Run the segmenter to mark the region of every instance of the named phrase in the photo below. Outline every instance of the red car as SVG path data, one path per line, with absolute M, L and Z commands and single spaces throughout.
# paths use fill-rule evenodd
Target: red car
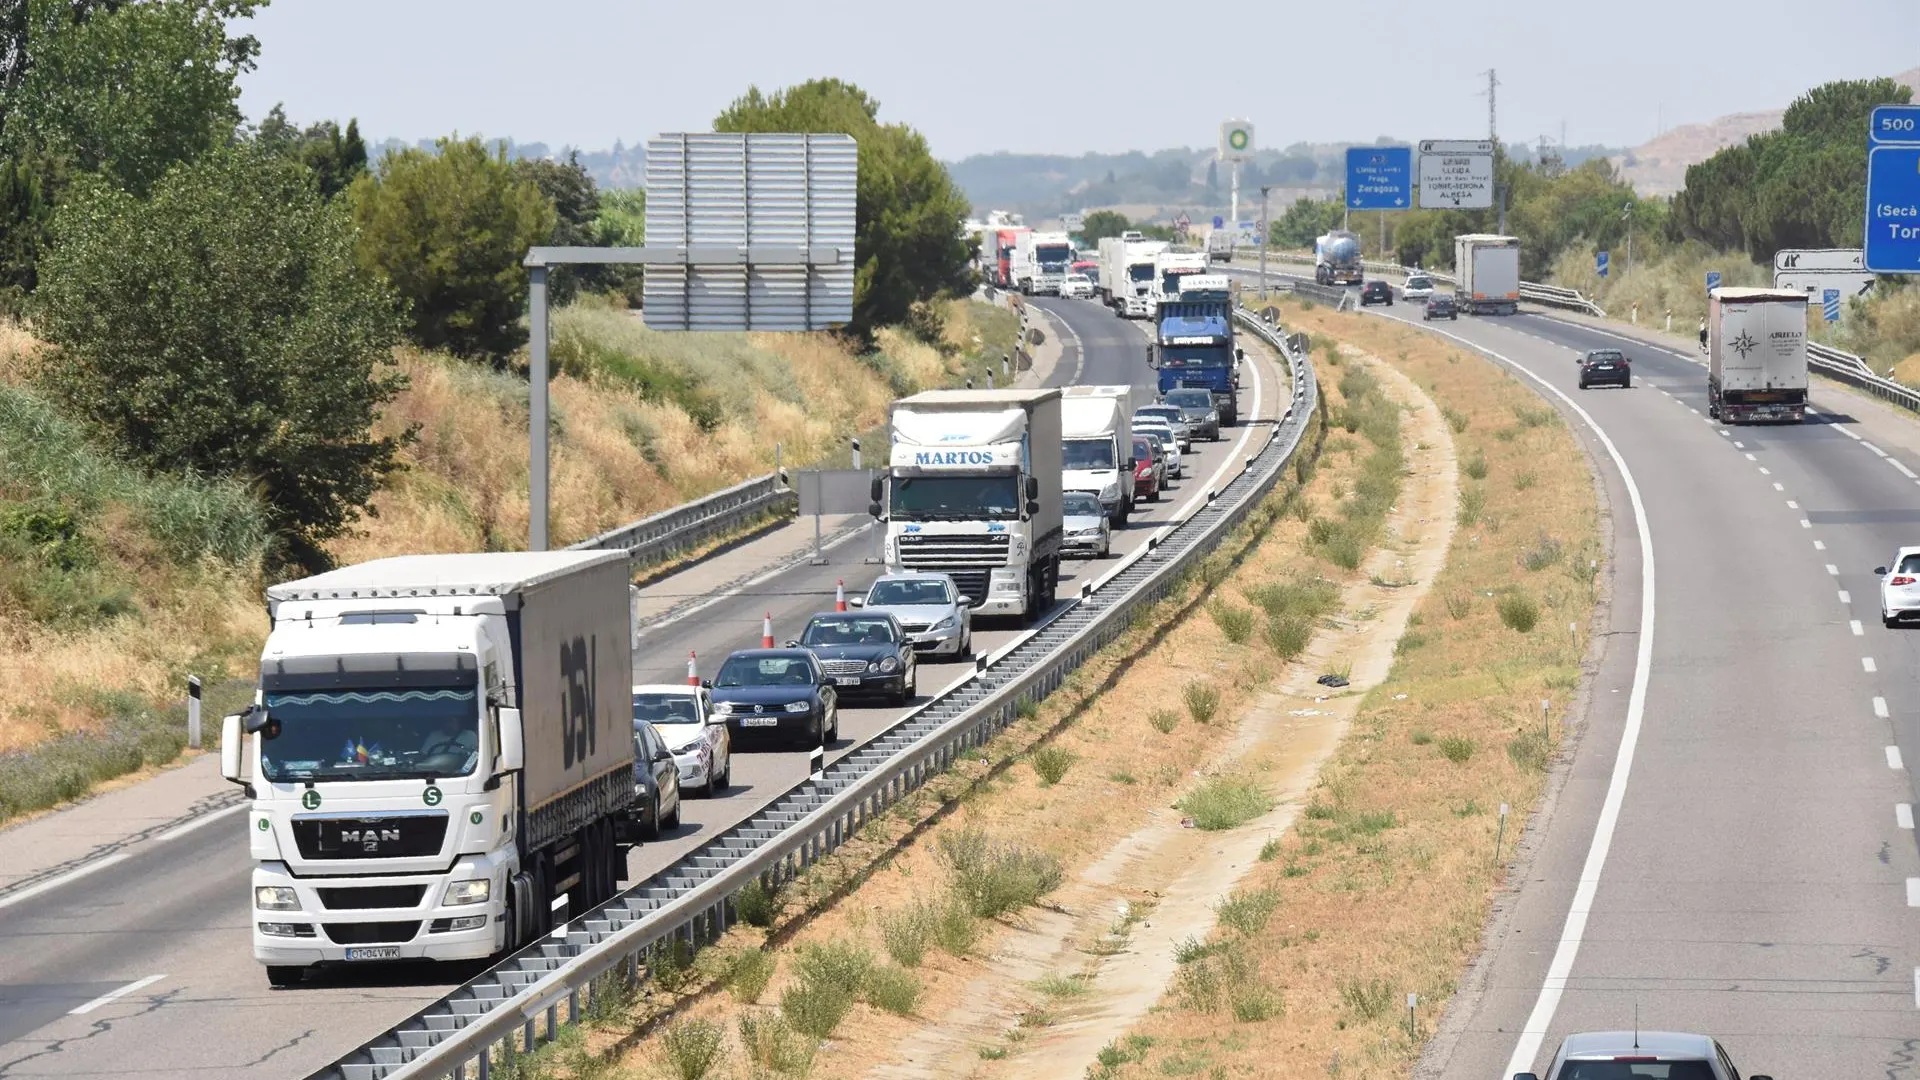
M 1132 454 L 1134 465 L 1135 500 L 1159 501 L 1162 484 L 1162 471 L 1165 465 L 1159 458 L 1151 441 L 1136 437 L 1132 442 Z

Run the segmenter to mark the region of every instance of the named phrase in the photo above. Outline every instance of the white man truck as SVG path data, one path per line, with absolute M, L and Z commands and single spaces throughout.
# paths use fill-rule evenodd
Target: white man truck
M 1061 390 L 1055 389 L 931 390 L 892 403 L 889 468 L 873 485 L 871 512 L 886 524 L 885 561 L 890 570 L 948 572 L 977 614 L 1037 618 L 1051 607 L 1058 583 L 1063 535 Z
M 1159 304 L 1179 299 L 1182 279 L 1192 275 L 1209 275 L 1209 256 L 1203 251 L 1177 251 L 1169 249 L 1162 251 L 1155 256 L 1155 267 L 1154 312 L 1150 312 L 1150 317 L 1156 314 Z
M 1356 234 L 1343 230 L 1334 230 L 1315 238 L 1315 280 L 1317 284 L 1346 286 L 1362 284 L 1364 275 L 1360 240 Z
M 1128 523 L 1134 504 L 1134 487 L 1131 460 L 1131 419 L 1136 408 L 1145 403 L 1144 394 L 1131 385 L 1081 386 L 1069 386 L 1062 391 L 1061 416 L 1063 443 L 1063 490 L 1093 493 L 1107 511 L 1115 528 Z
M 1803 291 L 1730 287 L 1714 289 L 1709 295 L 1709 417 L 1729 423 L 1759 421 L 1804 422 L 1808 382 L 1807 321 L 1808 297 Z
M 1025 261 L 1023 290 L 1032 295 L 1059 295 L 1062 284 L 1075 255 L 1069 235 L 1064 232 L 1032 232 L 1024 235 L 1021 241 L 1022 251 Z
M 1105 300 L 1122 318 L 1149 318 L 1153 315 L 1156 275 L 1155 258 L 1171 246 L 1165 241 L 1148 241 L 1138 231 L 1129 231 L 1116 238 L 1101 240 L 1101 283 Z
M 252 799 L 246 829 L 254 862 L 248 911 L 254 954 L 275 986 L 295 985 L 310 966 L 410 960 L 473 960 L 515 950 L 551 932 L 554 900 L 565 896 L 570 919 L 613 897 L 626 870 L 621 838 L 635 800 L 634 747 L 630 707 L 632 625 L 627 556 L 620 551 L 413 555 L 382 559 L 270 587 L 266 594 L 272 626 L 262 656 L 255 705 L 224 720 L 222 772 Z
M 1455 237 L 1456 302 L 1459 309 L 1472 314 L 1515 314 L 1519 299 L 1520 267 L 1520 241 L 1515 237 L 1486 234 L 1468 234 Z

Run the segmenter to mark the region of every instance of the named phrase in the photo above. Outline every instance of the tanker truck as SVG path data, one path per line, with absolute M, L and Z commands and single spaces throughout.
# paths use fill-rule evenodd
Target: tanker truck
M 1333 230 L 1315 239 L 1315 282 L 1322 285 L 1359 285 L 1363 283 L 1361 244 L 1357 234 L 1344 230 Z

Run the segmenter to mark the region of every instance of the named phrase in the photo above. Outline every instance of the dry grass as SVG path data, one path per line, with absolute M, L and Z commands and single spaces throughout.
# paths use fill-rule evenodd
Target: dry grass
M 1495 807 L 1504 801 L 1523 811 L 1537 803 L 1552 750 L 1537 729 L 1540 698 L 1562 702 L 1577 680 L 1579 658 L 1566 634 L 1522 634 L 1504 625 L 1494 603 L 1462 604 L 1460 596 L 1494 597 L 1521 581 L 1539 603 L 1545 628 L 1589 620 L 1594 602 L 1584 569 L 1598 553 L 1597 512 L 1587 464 L 1566 428 L 1555 419 L 1525 427 L 1508 442 L 1490 436 L 1538 400 L 1508 375 L 1477 359 L 1464 359 L 1418 332 L 1323 310 L 1293 312 L 1300 325 L 1335 335 L 1378 356 L 1390 356 L 1454 417 L 1462 461 L 1478 449 L 1496 477 L 1532 469 L 1536 482 L 1523 494 L 1506 484 L 1487 484 L 1483 520 L 1458 532 L 1445 568 L 1409 623 L 1427 628 L 1423 647 L 1400 651 L 1387 680 L 1365 698 L 1302 819 L 1241 883 L 1241 893 L 1278 898 L 1256 933 L 1219 931 L 1205 949 L 1258 984 L 1285 989 L 1284 1010 L 1251 1020 L 1248 1009 L 1197 1009 L 1176 994 L 1133 1032 L 1155 1040 L 1147 1061 L 1110 1072 L 1111 1076 L 1248 1075 L 1281 1078 L 1406 1075 L 1474 950 L 1502 873 L 1494 851 Z M 1548 535 L 1573 556 L 1535 571 L 1520 568 L 1520 558 Z M 1419 1038 L 1410 1038 L 1402 1005 L 1409 991 L 1422 1001 Z

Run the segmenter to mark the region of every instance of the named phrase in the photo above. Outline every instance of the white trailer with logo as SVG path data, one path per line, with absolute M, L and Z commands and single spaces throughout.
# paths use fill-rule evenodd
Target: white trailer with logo
M 1519 298 L 1520 270 L 1520 241 L 1516 237 L 1485 234 L 1469 234 L 1456 237 L 1455 260 L 1456 287 L 1455 294 L 1458 308 L 1472 314 L 1515 314 Z
M 1157 278 L 1155 264 L 1156 257 L 1171 247 L 1167 242 L 1146 240 L 1138 231 L 1128 231 L 1119 237 L 1103 239 L 1100 246 L 1101 260 L 1100 270 L 1103 298 L 1122 318 L 1150 318 L 1154 310 L 1154 292 Z
M 554 902 L 565 896 L 570 919 L 613 897 L 626 868 L 620 840 L 636 797 L 631 710 L 633 607 L 624 551 L 401 555 L 272 586 L 266 592 L 272 627 L 260 660 L 260 688 L 254 707 L 225 719 L 221 749 L 223 775 L 244 786 L 251 801 L 246 831 L 254 863 L 247 915 L 254 953 L 275 986 L 296 984 L 314 966 L 416 960 L 476 960 L 510 951 L 546 936 L 555 925 Z
M 885 562 L 889 569 L 949 573 L 977 613 L 1036 619 L 1050 608 L 1058 583 L 1063 535 L 1061 394 L 1060 389 L 930 390 L 892 403 L 889 465 L 885 477 L 874 480 L 874 512 L 886 525 Z
M 1757 421 L 1803 422 L 1808 384 L 1807 321 L 1808 301 L 1806 293 L 1796 290 L 1723 287 L 1709 293 L 1709 417 L 1731 423 Z
M 1109 513 L 1115 528 L 1128 523 L 1134 504 L 1134 487 L 1131 466 L 1131 419 L 1137 407 L 1144 403 L 1145 392 L 1132 385 L 1077 386 L 1063 389 L 1061 416 L 1063 443 L 1063 490 L 1093 493 Z

